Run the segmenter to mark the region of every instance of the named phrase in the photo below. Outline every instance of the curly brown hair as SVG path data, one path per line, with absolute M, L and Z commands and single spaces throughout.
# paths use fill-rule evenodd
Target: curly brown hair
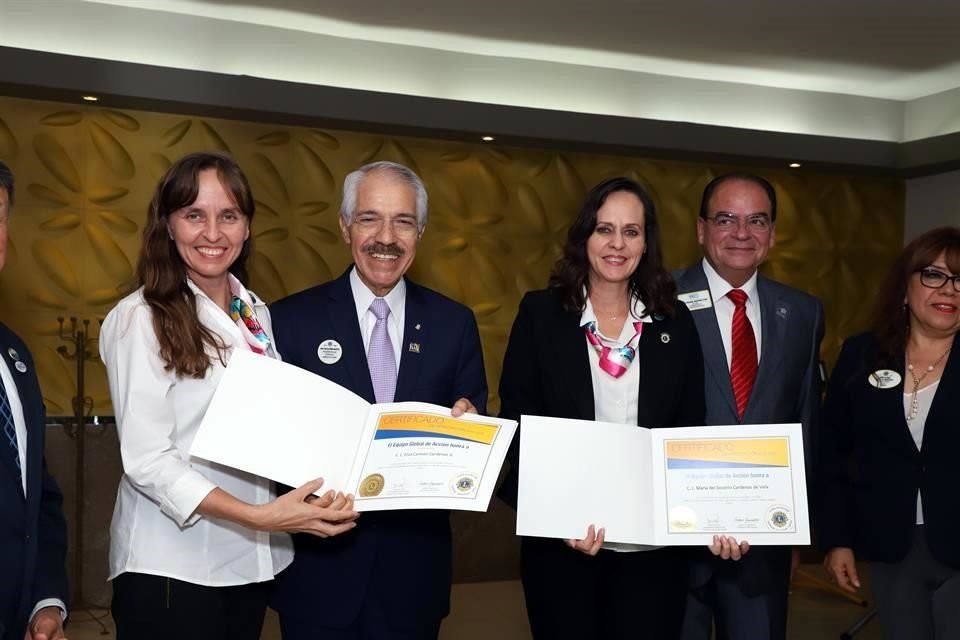
M 597 225 L 597 213 L 611 193 L 622 192 L 633 193 L 643 205 L 645 242 L 646 251 L 629 280 L 631 294 L 643 302 L 647 315 L 658 314 L 673 316 L 676 288 L 673 279 L 664 267 L 655 205 L 651 196 L 639 183 L 624 177 L 617 177 L 606 180 L 595 186 L 587 195 L 574 222 L 570 228 L 562 256 L 555 265 L 550 276 L 549 287 L 559 293 L 565 309 L 572 312 L 583 312 L 586 300 L 583 292 L 589 287 L 589 267 L 586 246 Z
M 946 266 L 955 274 L 960 274 L 960 228 L 948 226 L 933 229 L 919 236 L 907 245 L 892 265 L 878 296 L 874 310 L 872 330 L 880 343 L 879 356 L 882 362 L 888 363 L 903 357 L 910 331 L 910 315 L 906 304 L 908 283 L 914 274 L 931 265 L 941 254 L 945 254 Z
M 149 206 L 141 249 L 136 269 L 137 286 L 143 286 L 143 296 L 152 312 L 154 328 L 166 369 L 181 377 L 203 378 L 212 363 L 213 354 L 224 363 L 226 346 L 218 335 L 203 325 L 198 316 L 195 295 L 188 286 L 186 267 L 169 232 L 168 219 L 172 214 L 195 201 L 198 195 L 200 174 L 208 169 L 216 171 L 222 185 L 251 225 L 254 216 L 255 206 L 249 183 L 237 163 L 228 155 L 216 151 L 185 155 L 169 169 L 158 183 Z M 252 238 L 248 238 L 228 271 L 245 284 L 247 280 L 246 262 L 252 251 Z

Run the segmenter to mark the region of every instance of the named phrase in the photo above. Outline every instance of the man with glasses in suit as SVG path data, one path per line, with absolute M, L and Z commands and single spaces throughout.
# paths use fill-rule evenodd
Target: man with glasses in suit
M 678 296 L 692 312 L 700 337 L 705 363 L 706 419 L 708 425 L 742 425 L 802 422 L 807 468 L 812 470 L 812 434 L 820 406 L 819 351 L 824 329 L 822 304 L 816 298 L 758 274 L 758 270 L 776 241 L 777 193 L 768 181 L 752 174 L 735 173 L 718 176 L 704 188 L 696 232 L 705 257 L 677 276 Z M 742 559 L 729 563 L 705 553 L 694 561 L 682 635 L 683 640 L 709 640 L 714 623 L 720 640 L 781 640 L 786 637 L 787 597 L 793 559 L 790 547 L 750 547 L 741 543 Z

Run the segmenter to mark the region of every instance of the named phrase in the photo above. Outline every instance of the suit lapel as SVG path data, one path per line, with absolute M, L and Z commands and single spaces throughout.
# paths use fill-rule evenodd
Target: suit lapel
M 714 380 L 717 387 L 727 403 L 732 414 L 736 416 L 737 412 L 726 355 L 715 310 L 711 303 L 711 307 L 697 310 L 691 312 L 700 337 L 705 366 L 705 374 Z M 681 293 L 705 290 L 710 291 L 701 261 L 687 270 L 681 280 L 680 285 Z
M 346 367 L 352 382 L 350 388 L 369 402 L 375 402 L 375 396 L 357 316 L 357 310 L 350 285 L 349 270 L 337 280 L 332 291 L 332 305 L 325 310 L 329 315 L 334 335 L 340 340 Z
M 555 362 L 559 367 L 562 377 L 581 419 L 593 420 L 595 416 L 595 408 L 593 394 L 593 386 L 590 368 L 590 360 L 585 336 L 580 326 L 581 314 L 566 311 L 562 311 L 556 322 L 544 329 L 549 330 L 553 336 L 552 342 L 556 355 Z
M 33 495 L 36 491 L 35 487 L 42 462 L 42 434 L 34 433 L 37 424 L 42 424 L 43 418 L 42 414 L 38 414 L 37 402 L 32 396 L 28 381 L 29 370 L 23 372 L 17 371 L 16 364 L 22 357 L 10 343 L 9 338 L 5 331 L 0 336 L 0 348 L 7 367 L 10 372 L 15 388 L 6 390 L 8 397 L 16 392 L 22 408 L 27 440 L 26 445 L 26 487 L 29 495 Z M 20 475 L 14 463 L 4 464 L 13 473 Z M 11 353 L 17 353 L 18 358 L 13 358 Z M 21 481 L 18 476 L 17 485 Z M 5 442 L 2 446 L 6 447 Z
M 402 401 L 406 399 L 415 397 L 415 389 L 424 355 L 421 351 L 430 348 L 429 338 L 432 327 L 426 316 L 425 303 L 421 288 L 408 279 L 406 283 L 406 291 L 404 329 L 403 339 L 401 343 L 401 355 L 395 397 L 396 401 Z
M 928 446 L 928 442 L 933 441 L 935 447 L 938 430 L 945 427 L 951 429 L 955 428 L 957 421 L 956 400 L 949 395 L 950 390 L 955 389 L 960 380 L 960 336 L 960 332 L 954 338 L 952 350 L 947 359 L 941 379 L 930 408 L 924 428 L 924 433 L 920 449 L 921 453 Z M 904 374 L 905 385 L 909 376 L 905 371 L 905 362 L 900 369 Z M 909 428 L 904 417 L 903 424 L 908 434 Z M 910 440 L 914 442 L 911 435 Z M 900 416 L 905 412 L 901 411 Z
M 745 413 L 747 417 L 761 398 L 765 397 L 766 383 L 775 376 L 782 356 L 787 324 L 790 318 L 791 308 L 789 302 L 778 297 L 770 289 L 768 281 L 763 277 L 758 275 L 757 283 L 761 320 L 761 353 L 756 378 Z

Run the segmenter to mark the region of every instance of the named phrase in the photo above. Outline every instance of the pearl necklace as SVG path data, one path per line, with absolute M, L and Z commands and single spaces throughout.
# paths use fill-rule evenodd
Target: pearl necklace
M 913 388 L 911 394 L 910 410 L 906 417 L 908 424 L 917 416 L 919 412 L 918 394 L 920 383 L 945 359 L 952 349 L 952 347 L 945 352 L 918 377 L 914 374 L 914 368 L 913 364 L 908 363 L 907 368 L 913 381 Z

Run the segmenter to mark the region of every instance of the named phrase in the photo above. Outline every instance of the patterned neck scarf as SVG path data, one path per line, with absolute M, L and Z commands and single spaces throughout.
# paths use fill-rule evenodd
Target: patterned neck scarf
M 258 320 L 253 310 L 246 302 L 234 294 L 230 306 L 230 316 L 236 322 L 251 350 L 258 354 L 276 358 L 272 344 L 266 332 Z
M 619 378 L 626 372 L 636 356 L 636 347 L 643 330 L 643 322 L 638 321 L 633 323 L 635 334 L 624 346 L 615 348 L 604 346 L 597 333 L 597 325 L 596 321 L 591 321 L 582 326 L 588 341 L 597 352 L 599 356 L 599 368 L 615 378 Z

